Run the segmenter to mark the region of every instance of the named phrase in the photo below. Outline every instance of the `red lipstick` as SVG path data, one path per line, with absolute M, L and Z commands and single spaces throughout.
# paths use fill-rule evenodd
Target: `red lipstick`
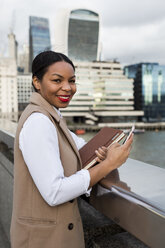
M 59 97 L 58 95 L 58 99 L 62 102 L 66 102 L 70 101 L 70 95 L 60 95 Z

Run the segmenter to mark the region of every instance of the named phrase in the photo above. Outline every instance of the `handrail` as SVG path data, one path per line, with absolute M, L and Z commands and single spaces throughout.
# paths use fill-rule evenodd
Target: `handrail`
M 164 248 L 165 240 L 164 229 L 165 231 L 165 186 L 164 182 L 165 174 L 165 170 L 161 168 L 132 159 L 128 159 L 126 163 L 117 170 L 114 171 L 93 188 L 89 203 L 105 215 L 110 218 L 126 230 L 142 241 L 150 247 L 157 248 Z M 4 156 L 0 152 L 0 183 L 2 187 L 0 187 L 0 200 L 5 206 L 5 208 L 1 207 L 1 216 L 5 217 L 2 222 L 7 235 L 9 238 L 9 225 L 11 216 L 13 181 L 13 164 L 6 160 Z M 0 142 L 3 141 L 11 149 L 13 149 L 14 141 L 14 135 L 7 131 L 0 129 Z
M 109 217 L 126 230 L 142 241 L 150 247 L 157 248 L 164 248 L 165 242 L 165 237 L 164 233 L 165 227 L 165 186 L 164 182 L 165 174 L 165 169 L 148 164 L 132 159 L 128 159 L 126 163 L 103 179 L 99 184 L 95 186 L 92 192 L 92 196 L 90 198 L 90 204 L 105 215 Z

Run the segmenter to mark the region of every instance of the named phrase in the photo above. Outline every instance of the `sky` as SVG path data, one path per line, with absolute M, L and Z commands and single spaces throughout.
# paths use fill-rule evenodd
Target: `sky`
M 0 0 L 0 55 L 6 54 L 7 50 L 7 36 L 11 29 L 14 31 L 19 45 L 19 50 L 21 50 L 24 43 L 28 43 L 29 15 L 49 18 L 52 45 L 54 42 L 55 37 L 54 28 L 54 22 L 55 24 L 57 14 L 61 8 L 86 8 L 97 12 L 100 17 L 100 40 L 102 48 L 102 60 L 111 60 L 115 59 L 125 65 L 128 64 L 133 64 L 141 62 L 157 62 L 165 66 L 165 0 L 86 0 L 6 0 Z

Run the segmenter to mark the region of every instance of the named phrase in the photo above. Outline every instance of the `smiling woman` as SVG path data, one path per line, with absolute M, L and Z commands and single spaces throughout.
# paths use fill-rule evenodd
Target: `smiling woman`
M 13 207 L 11 229 L 11 244 L 12 248 L 63 248 L 67 247 L 78 248 L 85 248 L 82 225 L 77 202 L 77 197 L 83 194 L 90 194 L 90 188 L 111 171 L 118 167 L 125 161 L 128 156 L 132 142 L 132 138 L 127 141 L 123 147 L 118 144 L 114 145 L 107 151 L 105 147 L 98 148 L 96 152 L 98 165 L 88 170 L 83 169 L 79 153 L 79 149 L 85 144 L 85 141 L 69 131 L 60 113 L 59 108 L 66 108 L 76 91 L 75 76 L 75 69 L 73 63 L 65 55 L 49 51 L 38 54 L 32 63 L 32 83 L 35 90 L 30 99 L 30 102 L 22 114 L 19 121 L 16 134 L 14 152 L 14 190 Z
M 49 103 L 57 108 L 66 108 L 76 91 L 75 77 L 74 73 L 74 69 L 71 64 L 68 63 L 64 61 L 60 61 L 52 64 L 48 68 L 42 79 L 43 80 L 39 80 L 37 76 L 33 76 L 33 84 L 38 93 L 40 93 Z

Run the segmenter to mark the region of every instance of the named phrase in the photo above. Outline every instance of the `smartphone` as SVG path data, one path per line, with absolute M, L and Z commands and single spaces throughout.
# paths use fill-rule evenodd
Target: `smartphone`
M 131 135 L 134 131 L 135 130 L 135 126 L 133 125 L 124 143 L 129 139 Z

